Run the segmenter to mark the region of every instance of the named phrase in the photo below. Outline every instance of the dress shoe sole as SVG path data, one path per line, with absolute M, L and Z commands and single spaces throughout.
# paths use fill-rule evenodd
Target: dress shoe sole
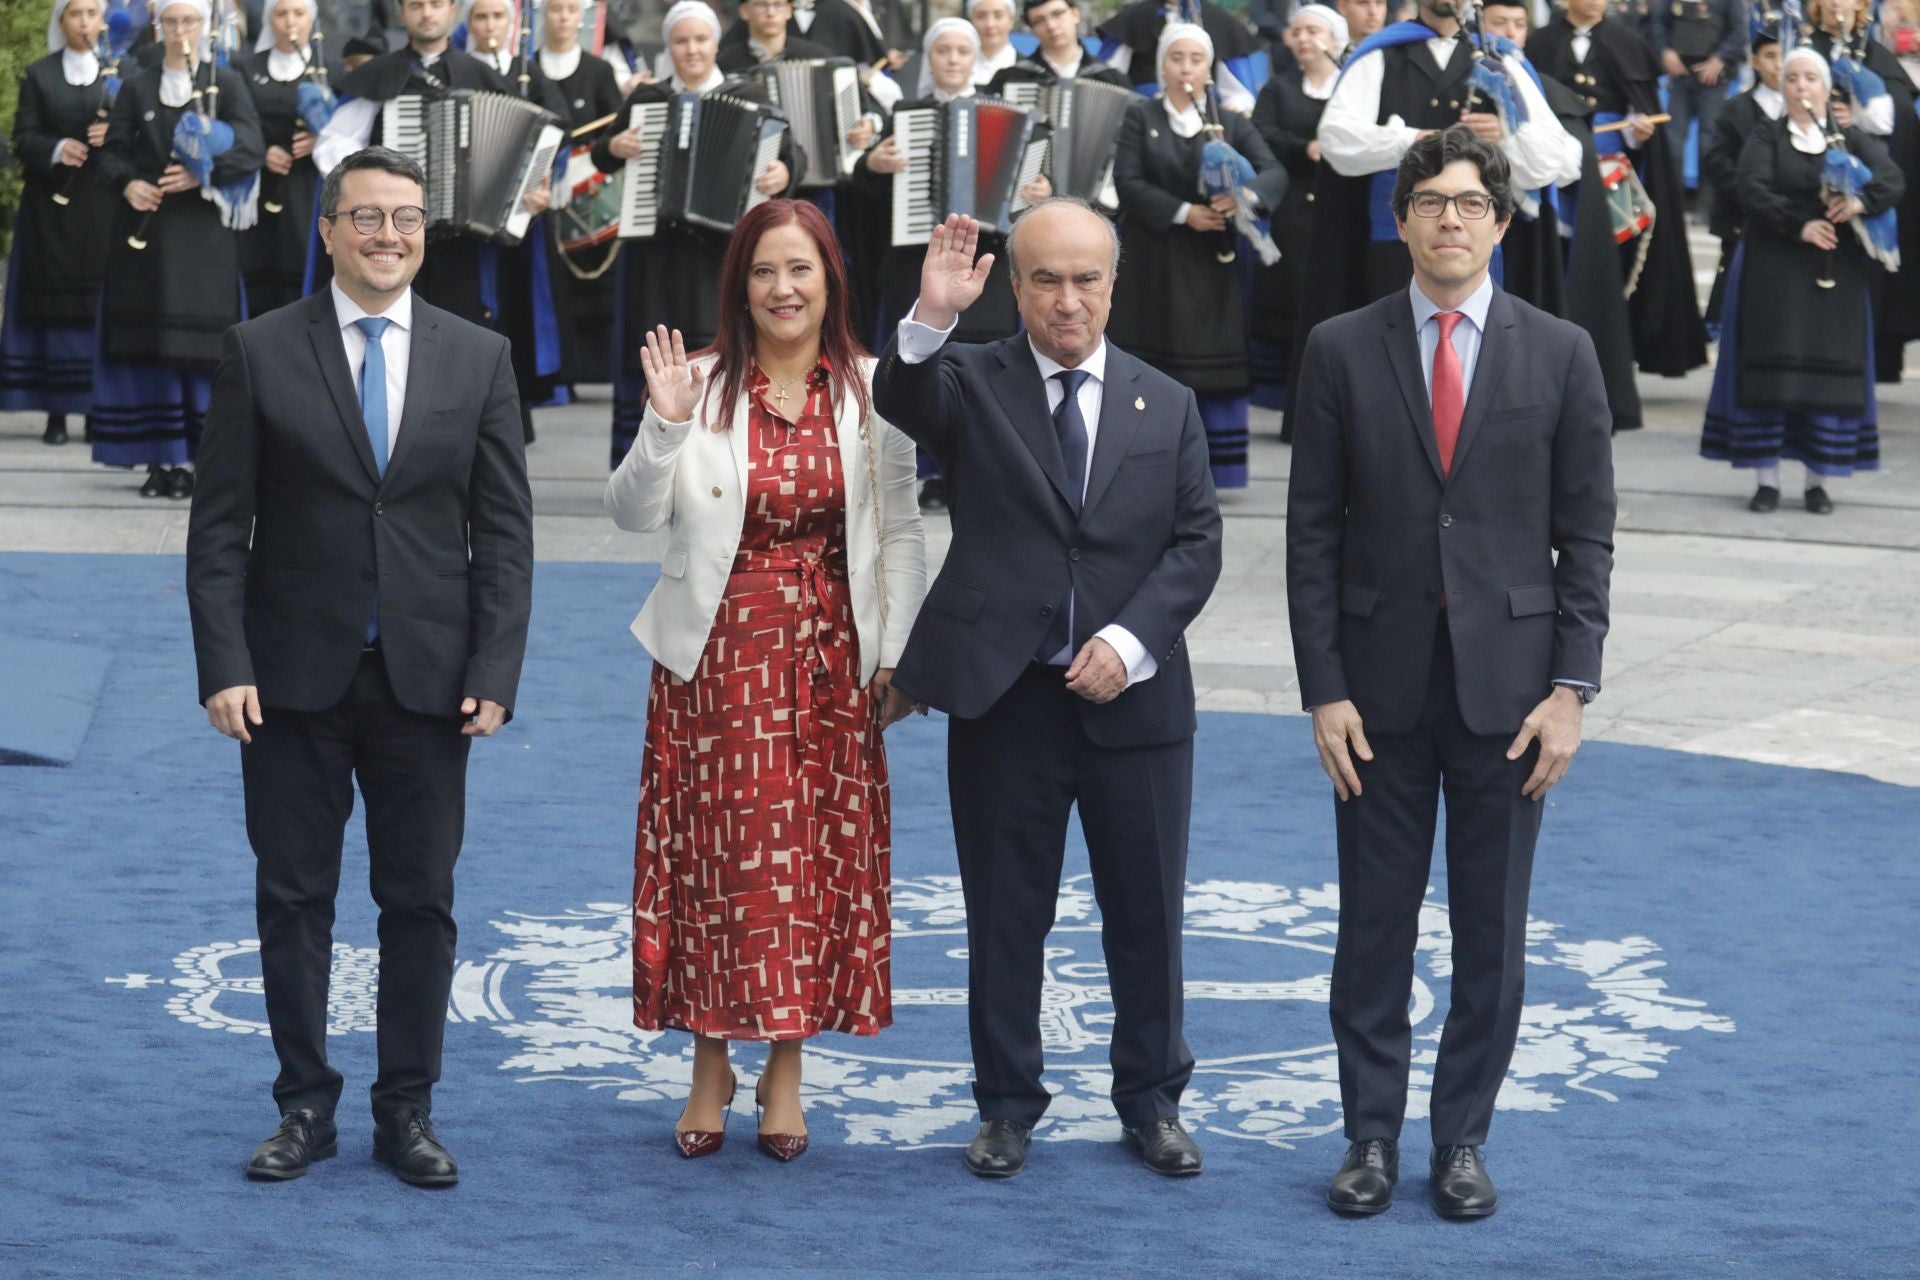
M 978 1178 L 1001 1180 L 1011 1178 L 1022 1172 L 1025 1168 L 1024 1164 L 1013 1168 L 1003 1169 L 984 1168 L 969 1162 L 965 1165 L 969 1172 Z
M 330 1144 L 312 1153 L 307 1163 L 296 1168 L 282 1170 L 249 1165 L 246 1170 L 246 1176 L 249 1180 L 268 1182 L 280 1182 L 292 1180 L 305 1176 L 313 1163 L 332 1158 L 337 1154 L 337 1144 Z
M 400 1180 L 411 1185 L 430 1188 L 447 1187 L 457 1184 L 459 1177 L 458 1173 L 425 1175 L 407 1173 L 395 1164 L 391 1156 L 377 1147 L 373 1150 L 373 1159 L 377 1162 L 391 1166 Z
M 1337 1201 L 1329 1196 L 1325 1202 L 1331 1210 L 1342 1215 L 1358 1217 L 1367 1217 L 1384 1213 L 1392 1207 L 1392 1201 L 1377 1205 L 1364 1205 Z
M 1484 1207 L 1464 1208 L 1444 1208 L 1438 1205 L 1434 1206 L 1436 1213 L 1443 1218 L 1454 1220 L 1473 1220 L 1491 1216 L 1498 1210 L 1498 1203 Z

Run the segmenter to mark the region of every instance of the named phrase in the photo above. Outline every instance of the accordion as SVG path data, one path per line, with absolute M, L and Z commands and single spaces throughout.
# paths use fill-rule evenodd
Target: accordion
M 927 244 L 933 228 L 953 212 L 976 218 L 985 232 L 1006 233 L 1022 206 L 1018 191 L 1042 172 L 1049 130 L 1031 109 L 993 99 L 970 96 L 939 105 L 895 110 L 893 138 L 906 158 L 906 168 L 892 176 L 891 245 Z
M 837 185 L 850 171 L 860 151 L 848 143 L 845 136 L 857 126 L 861 117 L 858 70 L 850 59 L 841 58 L 764 62 L 752 73 L 788 120 L 788 126 L 805 152 L 806 163 L 798 181 L 801 188 L 822 188 Z
M 626 164 L 618 235 L 625 239 L 649 239 L 657 235 L 661 224 L 676 222 L 729 233 L 745 212 L 768 198 L 754 189 L 757 176 L 778 158 L 786 123 L 771 106 L 724 94 L 678 93 L 669 100 L 636 104 L 631 111 L 628 127 L 640 129 L 642 152 Z
M 1118 204 L 1112 193 L 1112 167 L 1118 138 L 1126 113 L 1138 95 L 1128 89 L 1094 81 L 1074 79 L 1045 84 L 1035 81 L 1007 83 L 1003 91 L 1010 102 L 1037 110 L 1045 116 L 1052 131 L 1045 171 L 1056 194 L 1075 196 L 1096 204 Z
M 550 176 L 566 133 L 561 121 L 541 107 L 518 97 L 483 91 L 456 90 L 443 97 L 404 95 L 388 100 L 381 109 L 382 143 L 419 162 L 425 174 L 429 232 L 474 234 L 517 242 L 525 235 L 532 216 L 524 207 L 524 198 Z

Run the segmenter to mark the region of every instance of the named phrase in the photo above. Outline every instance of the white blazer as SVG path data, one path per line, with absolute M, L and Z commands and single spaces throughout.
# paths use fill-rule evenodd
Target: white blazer
M 649 402 L 634 445 L 610 479 L 605 494 L 605 507 L 622 530 L 651 533 L 665 524 L 671 533 L 658 581 L 630 629 L 655 660 L 683 679 L 692 679 L 702 657 L 739 548 L 746 512 L 747 454 L 747 403 L 744 392 L 737 400 L 731 429 L 715 433 L 697 408 L 693 421 L 677 424 L 662 421 Z M 926 591 L 926 553 L 916 491 L 915 448 L 911 440 L 876 414 L 872 419 L 879 512 L 877 520 L 856 402 L 848 396 L 835 417 L 847 513 L 848 573 L 864 686 L 879 668 L 897 665 Z M 859 371 L 870 390 L 875 361 L 862 357 Z M 885 584 L 876 590 L 876 564 L 884 546 Z M 693 361 L 710 374 L 716 356 Z

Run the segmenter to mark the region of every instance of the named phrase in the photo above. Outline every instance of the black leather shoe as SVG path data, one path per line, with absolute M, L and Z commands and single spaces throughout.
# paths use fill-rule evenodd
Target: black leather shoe
M 1330 1184 L 1327 1199 L 1328 1206 L 1339 1213 L 1362 1215 L 1379 1214 L 1391 1207 L 1393 1189 L 1399 1176 L 1398 1144 L 1391 1139 L 1377 1138 L 1352 1142 L 1342 1164 Z
M 1780 491 L 1776 486 L 1760 485 L 1748 503 L 1748 510 L 1757 513 L 1770 513 L 1776 511 L 1779 505 Z
M 42 439 L 44 444 L 57 446 L 69 443 L 69 435 L 64 414 L 49 414 Z
M 194 489 L 194 473 L 183 467 L 175 467 L 168 473 L 166 497 L 177 500 L 190 498 Z
M 1822 515 L 1831 514 L 1834 509 L 1834 504 L 1824 488 L 1820 486 L 1814 486 L 1806 489 L 1804 493 L 1804 507 L 1809 513 Z
M 246 1175 L 249 1179 L 263 1181 L 286 1181 L 304 1176 L 313 1162 L 330 1158 L 337 1154 L 337 1133 L 334 1121 L 309 1110 L 294 1110 L 283 1115 L 280 1124 L 273 1134 L 255 1148 L 247 1164 Z
M 1123 1144 L 1138 1154 L 1147 1168 L 1155 1173 L 1172 1177 L 1197 1175 L 1203 1170 L 1202 1151 L 1177 1118 L 1156 1121 L 1149 1125 L 1138 1128 L 1123 1126 Z
M 1032 1131 L 1031 1126 L 1008 1120 L 985 1121 L 966 1150 L 964 1160 L 969 1171 L 983 1178 L 1006 1178 L 1019 1173 L 1024 1168 Z
M 1430 1168 L 1434 1206 L 1441 1216 L 1449 1218 L 1477 1218 L 1492 1215 L 1498 1207 L 1498 1197 L 1477 1146 L 1452 1145 L 1439 1147 L 1432 1154 Z
M 165 495 L 168 488 L 168 468 L 160 466 L 151 466 L 148 470 L 147 478 L 139 490 L 140 495 L 144 498 L 157 498 Z
M 375 1128 L 373 1152 L 375 1160 L 392 1166 L 399 1179 L 412 1185 L 427 1187 L 453 1186 L 458 1180 L 458 1165 L 437 1138 L 428 1116 L 424 1112 L 412 1111 L 381 1123 Z

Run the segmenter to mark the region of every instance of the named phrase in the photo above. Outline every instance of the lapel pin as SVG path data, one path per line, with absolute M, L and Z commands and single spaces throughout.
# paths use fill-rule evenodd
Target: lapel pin
M 1144 397 L 1137 396 L 1134 402 L 1134 408 L 1138 411 L 1144 411 L 1146 404 Z

